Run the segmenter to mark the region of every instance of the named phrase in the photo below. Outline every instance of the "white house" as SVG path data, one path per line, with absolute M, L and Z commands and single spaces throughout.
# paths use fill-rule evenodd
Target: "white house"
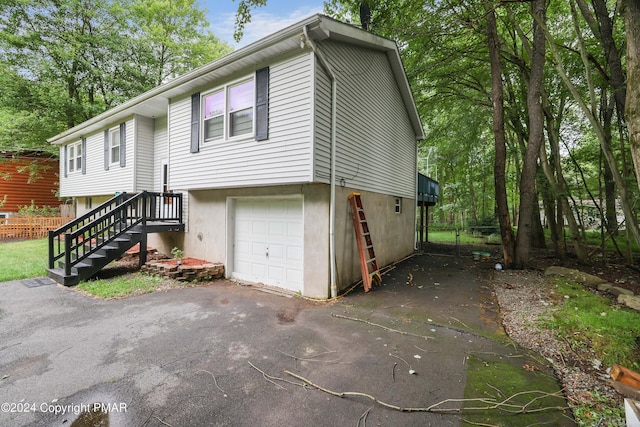
M 75 198 L 79 217 L 119 193 L 170 192 L 181 194 L 184 231 L 149 234 L 149 244 L 168 254 L 176 246 L 187 256 L 225 263 L 225 276 L 272 285 L 317 298 L 327 298 L 361 278 L 348 197 L 353 190 L 361 193 L 379 265 L 387 265 L 411 253 L 415 248 L 417 172 L 417 141 L 423 138 L 422 127 L 395 42 L 322 15 L 315 15 L 156 88 L 48 140 L 60 147 L 60 196 Z

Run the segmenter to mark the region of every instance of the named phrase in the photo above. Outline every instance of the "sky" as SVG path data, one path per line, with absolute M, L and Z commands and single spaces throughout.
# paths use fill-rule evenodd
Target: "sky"
M 236 43 L 233 38 L 235 15 L 238 5 L 238 1 L 228 0 L 200 0 L 207 11 L 207 16 L 215 36 L 225 41 L 236 48 L 244 46 L 314 14 L 323 12 L 324 0 L 268 0 L 266 6 L 252 9 L 252 22 L 245 26 L 244 35 L 240 43 Z

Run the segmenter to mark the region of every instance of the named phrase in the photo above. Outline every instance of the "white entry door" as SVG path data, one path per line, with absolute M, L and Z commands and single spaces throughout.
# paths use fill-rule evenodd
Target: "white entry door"
M 262 283 L 301 292 L 303 287 L 303 198 L 261 198 L 259 199 L 237 199 L 235 205 L 235 224 L 233 276 L 239 279 Z

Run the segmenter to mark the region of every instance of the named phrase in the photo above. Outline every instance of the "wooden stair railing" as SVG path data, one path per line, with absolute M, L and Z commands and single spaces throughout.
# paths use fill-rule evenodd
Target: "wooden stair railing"
M 138 243 L 146 249 L 146 224 L 150 221 L 172 221 L 182 224 L 182 202 L 180 193 L 155 193 L 144 192 L 136 194 L 120 194 L 75 220 L 49 233 L 49 276 L 66 285 L 72 285 L 93 275 L 111 261 L 121 255 L 128 249 Z M 167 198 L 176 199 L 176 204 L 172 203 L 168 210 Z M 147 251 L 141 249 L 141 263 Z

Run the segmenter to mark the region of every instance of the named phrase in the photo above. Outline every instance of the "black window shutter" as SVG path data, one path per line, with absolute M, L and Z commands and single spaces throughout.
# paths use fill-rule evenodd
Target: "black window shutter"
M 107 128 L 104 132 L 104 170 L 109 170 L 110 158 L 109 134 L 109 130 Z
M 256 82 L 255 86 L 256 92 L 256 130 L 255 139 L 259 141 L 268 139 L 268 118 L 269 82 L 269 68 L 265 67 L 256 71 Z
M 191 96 L 191 137 L 190 152 L 194 153 L 199 152 L 200 109 L 200 93 L 197 93 Z
M 64 157 L 63 161 L 64 165 L 64 177 L 66 178 L 68 175 L 68 147 L 66 144 L 64 147 Z
M 81 166 L 82 174 L 86 174 L 86 138 L 82 138 L 81 147 L 82 152 L 81 155 Z
M 120 147 L 119 151 L 120 155 L 120 166 L 125 168 L 126 164 L 126 122 L 122 122 L 124 123 L 121 123 L 119 128 L 120 134 Z

